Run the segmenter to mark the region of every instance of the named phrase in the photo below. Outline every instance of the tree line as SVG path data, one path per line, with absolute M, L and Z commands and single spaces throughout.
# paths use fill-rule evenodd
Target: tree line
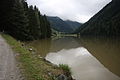
M 36 6 L 28 6 L 27 1 L 25 0 L 2 0 L 0 4 L 0 31 L 3 32 L 4 32 L 16 38 L 16 39 L 25 41 L 26 40 L 34 40 L 44 38 L 49 38 L 51 35 L 51 29 L 50 24 L 46 17 L 46 15 L 42 15 L 39 10 Z

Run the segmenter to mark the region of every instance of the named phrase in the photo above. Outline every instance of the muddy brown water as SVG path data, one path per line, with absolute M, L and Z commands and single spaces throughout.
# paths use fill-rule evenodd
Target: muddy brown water
M 98 38 L 93 38 L 89 37 L 85 38 L 65 37 L 62 37 L 64 38 L 59 38 L 54 40 L 50 39 L 46 39 L 30 42 L 29 44 L 37 49 L 37 54 L 42 56 L 43 57 L 44 57 L 49 61 L 54 64 L 58 64 L 56 65 L 63 64 L 67 64 L 71 67 L 72 75 L 76 80 L 120 80 L 120 39 L 116 38 L 104 38 L 106 37 Z

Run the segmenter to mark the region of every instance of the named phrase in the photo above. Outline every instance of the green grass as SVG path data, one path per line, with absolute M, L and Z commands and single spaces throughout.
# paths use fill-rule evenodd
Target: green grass
M 22 46 L 23 43 L 19 41 L 16 40 L 10 36 L 5 34 L 0 34 L 2 35 L 5 40 L 6 38 L 7 43 L 12 47 L 13 51 L 15 51 L 15 54 L 17 54 L 16 59 L 17 60 L 19 64 L 18 65 L 20 68 L 22 74 L 25 78 L 25 80 L 53 80 L 53 77 L 58 75 L 60 74 L 64 74 L 64 71 L 63 70 L 69 71 L 69 70 L 68 66 L 61 65 L 60 67 L 62 68 L 55 67 L 57 66 L 51 64 L 51 63 L 46 62 L 45 60 L 41 59 L 36 55 L 31 53 L 26 47 Z M 48 74 L 49 72 L 52 73 L 53 76 L 52 75 L 51 77 L 49 74 Z
M 72 74 L 71 69 L 67 64 L 59 64 L 59 68 L 60 68 L 65 71 L 67 75 L 71 75 Z

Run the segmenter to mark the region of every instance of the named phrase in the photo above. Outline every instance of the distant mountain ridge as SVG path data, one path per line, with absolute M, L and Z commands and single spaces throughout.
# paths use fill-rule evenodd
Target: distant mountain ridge
M 72 33 L 81 26 L 81 23 L 74 21 L 67 20 L 65 21 L 58 17 L 55 17 L 47 16 L 47 20 L 48 19 L 50 23 L 52 28 L 60 32 L 68 33 Z
M 113 0 L 108 4 L 101 10 L 95 15 L 87 22 L 80 27 L 76 32 L 80 33 L 78 32 L 80 32 L 81 35 L 105 35 L 109 36 L 113 35 L 118 36 L 120 35 L 120 0 Z
M 74 30 L 78 29 L 78 28 L 83 24 L 76 21 L 74 21 L 66 20 L 65 22 L 70 25 L 70 27 Z

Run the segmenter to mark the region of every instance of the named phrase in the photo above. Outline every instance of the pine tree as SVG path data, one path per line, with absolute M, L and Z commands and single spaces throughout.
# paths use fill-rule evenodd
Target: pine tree
M 47 19 L 46 15 L 44 15 L 46 27 L 46 38 L 50 38 L 51 36 L 51 29 L 49 21 Z
M 45 38 L 50 38 L 51 34 L 51 29 L 50 24 L 47 19 L 45 15 L 42 16 L 42 15 L 39 16 L 40 18 L 41 31 L 42 36 L 40 37 Z
M 41 34 L 40 31 L 40 25 L 37 12 L 36 8 L 33 8 L 33 6 L 30 6 L 28 11 L 29 25 L 29 31 L 30 35 L 34 38 L 32 39 L 38 39 Z
M 41 30 L 39 29 L 41 29 L 40 25 L 39 12 L 38 8 L 35 6 L 34 7 L 35 20 L 36 23 L 35 24 L 37 30 L 37 34 L 36 37 L 39 38 L 40 38 L 41 34 Z
M 13 5 L 11 4 L 14 4 L 14 0 L 1 0 L 0 3 L 0 31 L 5 31 L 5 28 L 6 30 L 9 25 L 9 18 L 11 14 L 11 10 Z
M 7 32 L 13 36 L 20 40 L 29 40 L 30 38 L 28 34 L 29 30 L 27 29 L 28 25 L 28 20 L 25 14 L 24 8 L 22 3 L 18 0 L 15 0 L 14 7 L 13 5 L 12 12 L 10 20 L 10 25 L 12 25 L 7 28 L 8 29 Z
M 0 14 L 0 26 L 1 24 L 0 28 L 0 32 L 1 31 L 5 30 L 5 32 L 11 35 L 17 39 L 20 40 L 31 40 L 43 38 L 47 38 L 51 36 L 51 30 L 50 25 L 45 15 L 43 17 L 40 13 L 40 12 L 36 6 L 33 7 L 33 6 L 28 7 L 28 5 L 26 1 L 27 0 L 1 0 L 2 4 L 0 6 L 1 11 Z

